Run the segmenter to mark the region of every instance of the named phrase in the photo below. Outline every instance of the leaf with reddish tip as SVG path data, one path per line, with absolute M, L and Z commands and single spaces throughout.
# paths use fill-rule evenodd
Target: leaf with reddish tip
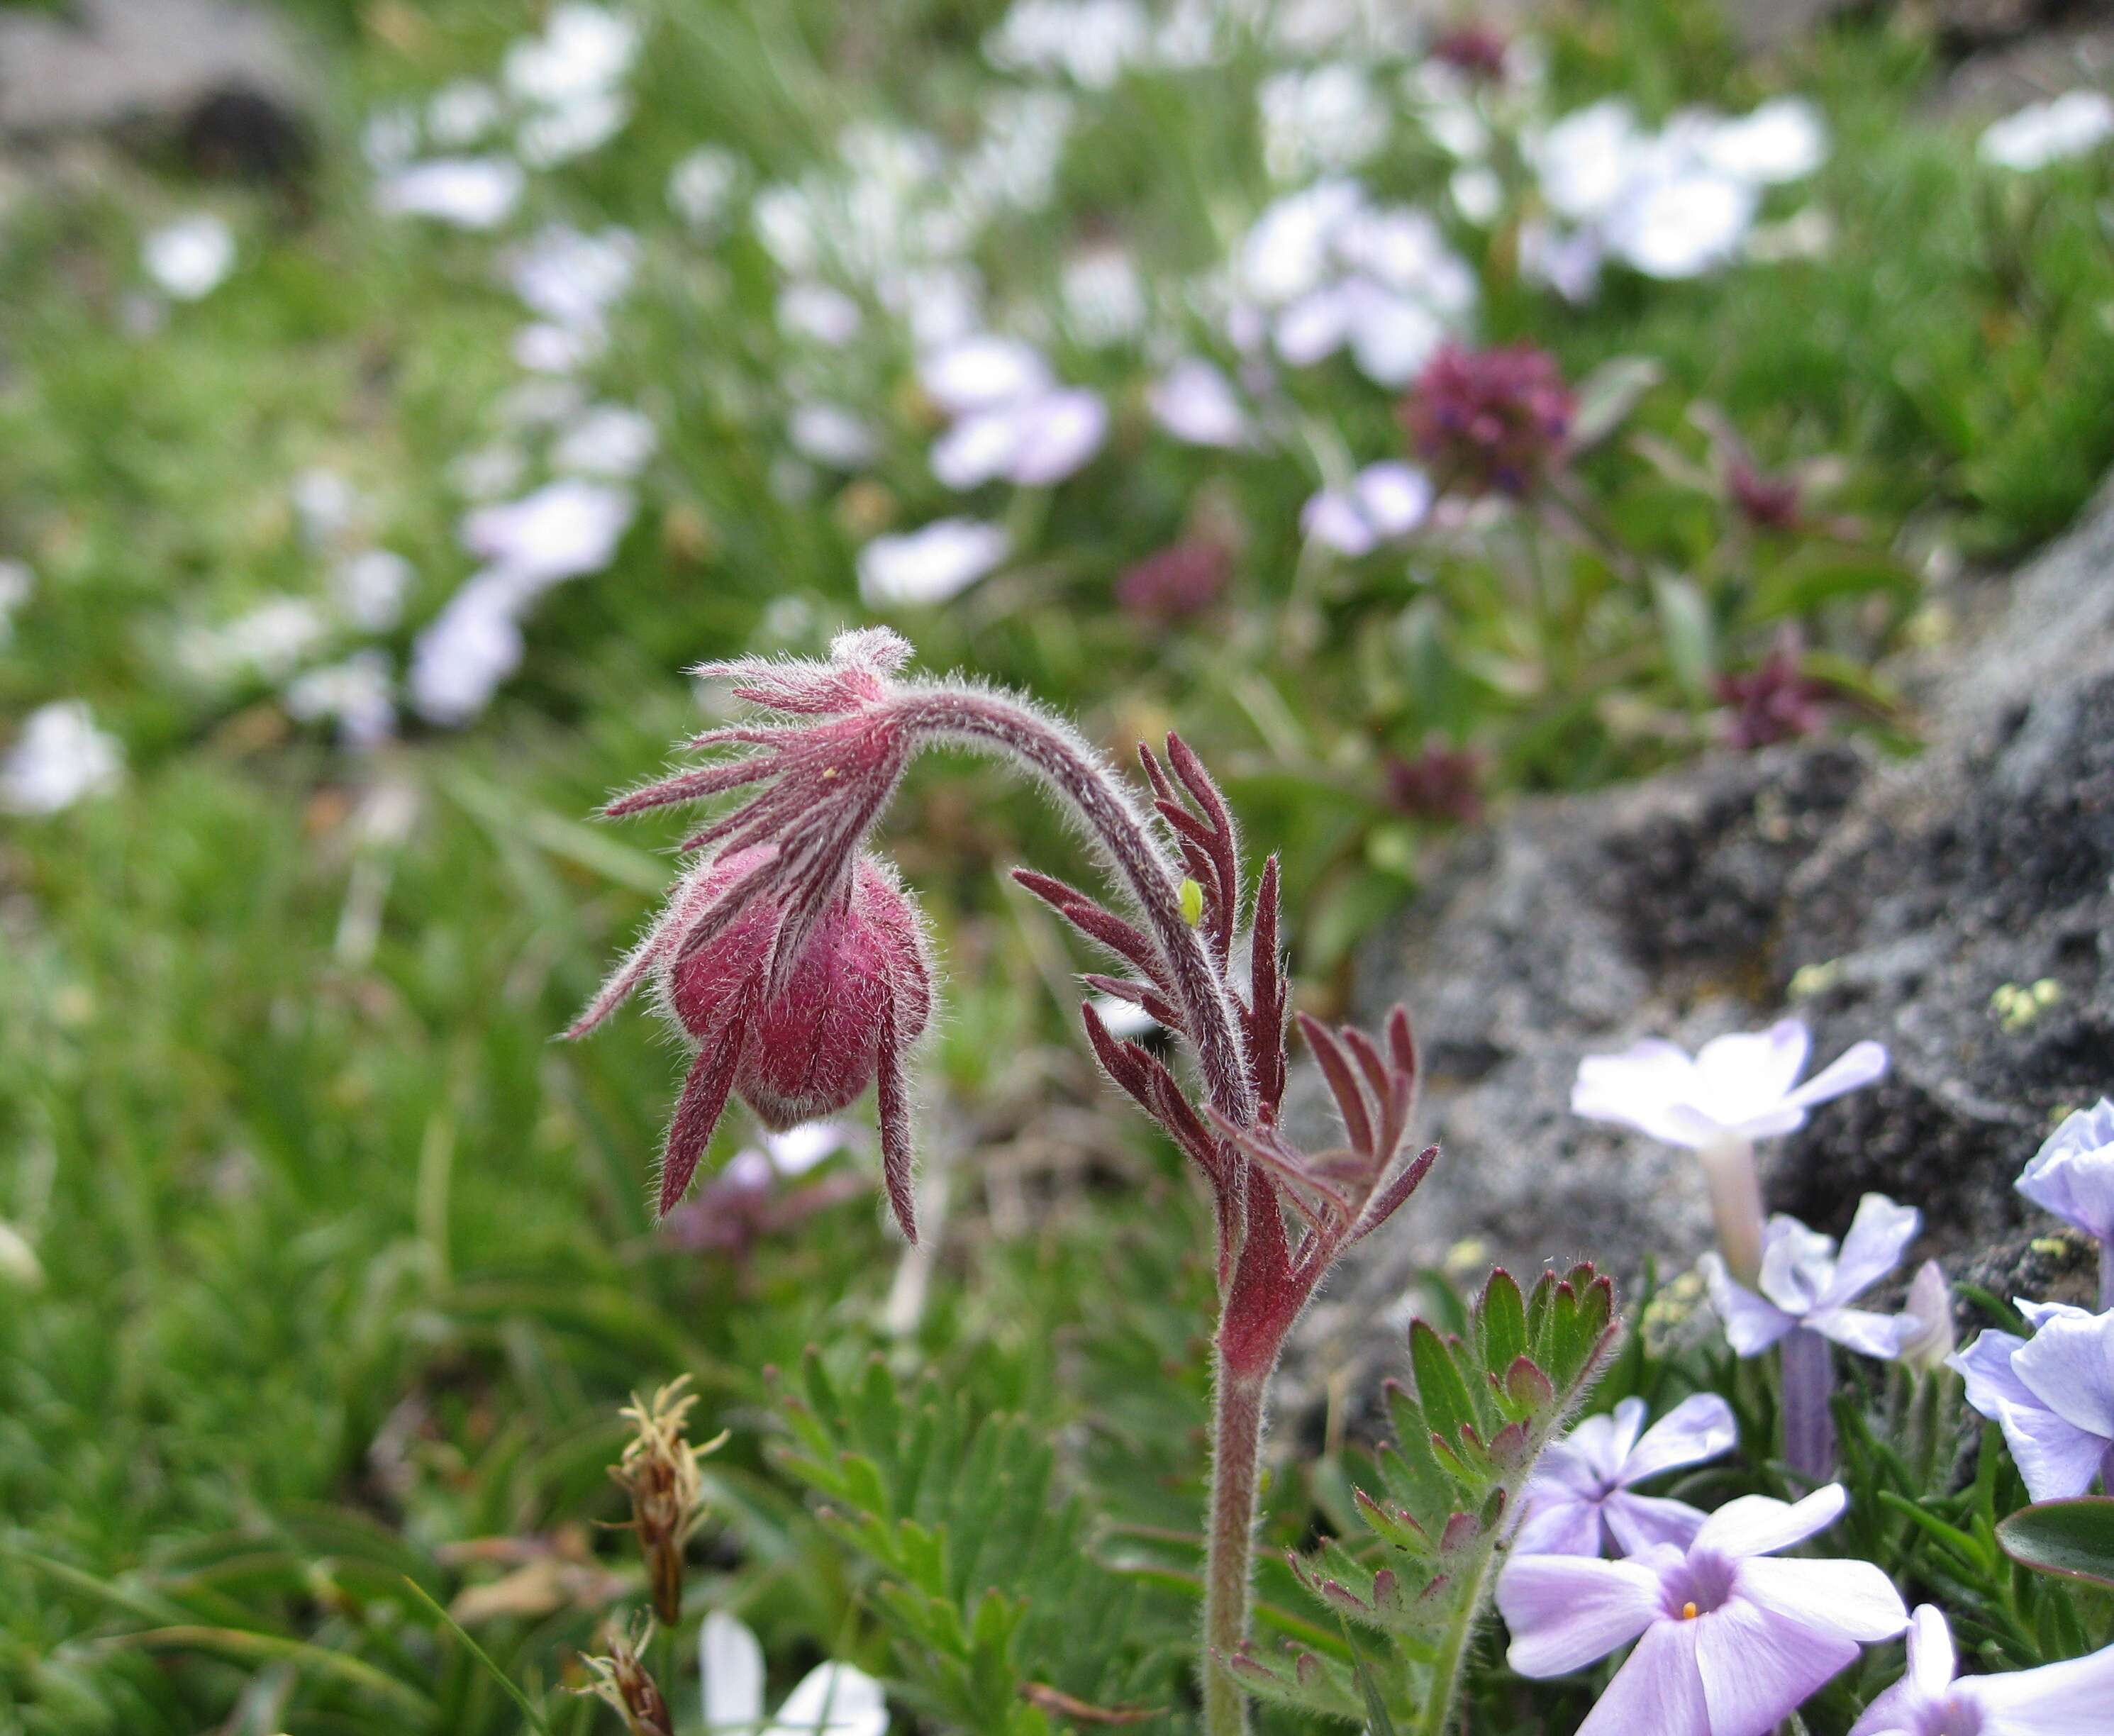
M 1507 1369 L 1503 1378 L 1505 1393 L 1515 1404 L 1539 1413 L 1554 1402 L 1555 1389 L 1549 1376 L 1530 1358 L 1523 1354 L 1515 1358 Z

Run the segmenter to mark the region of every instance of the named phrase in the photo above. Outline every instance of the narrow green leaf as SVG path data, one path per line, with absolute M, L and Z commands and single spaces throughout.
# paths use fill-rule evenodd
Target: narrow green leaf
M 424 1588 L 406 1575 L 403 1582 L 514 1702 L 539 1736 L 551 1736 L 549 1726 L 537 1707 L 462 1627 L 448 1613 Z

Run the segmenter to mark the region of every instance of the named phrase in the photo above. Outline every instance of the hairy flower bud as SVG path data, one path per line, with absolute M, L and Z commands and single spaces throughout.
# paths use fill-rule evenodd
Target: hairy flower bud
M 782 900 L 766 893 L 750 899 L 736 918 L 693 950 L 674 951 L 660 971 L 661 1005 L 698 1051 L 670 1130 L 661 1179 L 660 1208 L 666 1212 L 685 1191 L 731 1092 L 739 1094 L 766 1127 L 776 1132 L 843 1109 L 877 1083 L 891 1200 L 907 1230 L 911 1227 L 904 1056 L 929 1020 L 933 998 L 922 928 L 913 902 L 883 863 L 864 855 L 855 863 L 849 894 L 818 917 L 778 984 L 771 980 L 785 912 Z M 771 846 L 757 845 L 715 861 L 705 877 L 704 895 L 715 899 L 769 865 Z M 899 1162 L 891 1130 L 903 1134 Z

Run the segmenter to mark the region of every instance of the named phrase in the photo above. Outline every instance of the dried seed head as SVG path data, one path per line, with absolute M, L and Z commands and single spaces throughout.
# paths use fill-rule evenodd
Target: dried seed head
M 703 1503 L 698 1463 L 719 1446 L 726 1436 L 694 1448 L 686 1441 L 686 1419 L 697 1396 L 683 1391 L 689 1378 L 686 1375 L 657 1390 L 649 1404 L 636 1396 L 620 1413 L 635 1430 L 610 1475 L 630 1496 L 634 1528 L 647 1565 L 656 1615 L 664 1625 L 674 1626 L 681 1615 L 684 1548 L 702 1516 Z
M 620 1713 L 628 1736 L 673 1736 L 673 1720 L 664 1696 L 642 1659 L 651 1642 L 654 1625 L 648 1617 L 630 1634 L 613 1627 L 606 1633 L 607 1656 L 583 1656 L 583 1660 L 595 1679 L 585 1688 L 573 1691 L 599 1698 Z

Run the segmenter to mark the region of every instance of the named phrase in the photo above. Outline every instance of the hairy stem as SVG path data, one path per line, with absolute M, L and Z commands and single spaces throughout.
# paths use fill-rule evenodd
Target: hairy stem
M 1418 1716 L 1416 1736 L 1445 1736 L 1453 1727 L 1453 1709 L 1474 1625 L 1485 1602 L 1485 1584 L 1497 1555 L 1494 1546 L 1485 1548 L 1470 1595 L 1456 1600 L 1456 1611 L 1439 1642 L 1433 1663 L 1430 1691 Z
M 1239 1037 L 1234 1008 L 1200 930 L 1191 926 L 1180 909 L 1179 882 L 1147 819 L 1113 771 L 1073 732 L 1028 706 L 1000 694 L 936 686 L 908 690 L 895 702 L 914 730 L 985 751 L 998 751 L 1024 764 L 1074 811 L 1103 850 L 1150 928 L 1166 963 L 1207 1092 L 1214 1106 L 1239 1126 L 1256 1120 L 1256 1099 Z
M 894 702 L 919 733 L 1014 758 L 1032 772 L 1084 822 L 1144 918 L 1163 956 L 1209 1101 L 1230 1123 L 1247 1128 L 1258 1117 L 1258 1095 L 1243 1046 L 1235 1005 L 1203 934 L 1182 912 L 1179 881 L 1147 817 L 1111 768 L 1069 729 L 1004 694 L 939 686 L 907 691 Z M 1242 1264 L 1255 1276 L 1274 1276 L 1283 1237 L 1250 1221 L 1254 1211 L 1276 1211 L 1268 1188 L 1258 1188 L 1229 1225 L 1222 1211 L 1223 1235 L 1246 1228 L 1239 1255 L 1220 1261 L 1228 1281 L 1218 1343 L 1212 1441 L 1213 1478 L 1208 1528 L 1202 1672 L 1206 1736 L 1244 1736 L 1247 1725 L 1246 1695 L 1222 1663 L 1247 1638 L 1260 1450 L 1268 1382 L 1289 1320 L 1272 1320 L 1267 1343 L 1257 1343 L 1253 1322 L 1234 1318 Z
M 1253 1534 L 1267 1375 L 1242 1374 L 1229 1368 L 1221 1354 L 1216 1372 L 1213 1434 L 1214 1452 L 1206 1572 L 1202 1669 L 1205 1736 L 1242 1736 L 1247 1728 L 1246 1694 L 1223 1663 L 1247 1638 Z

